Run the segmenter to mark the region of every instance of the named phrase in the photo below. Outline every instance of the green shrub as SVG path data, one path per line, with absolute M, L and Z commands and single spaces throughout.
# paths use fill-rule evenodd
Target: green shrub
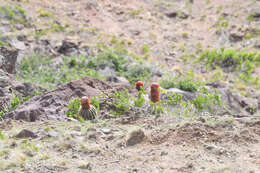
M 166 89 L 173 88 L 178 88 L 184 91 L 192 92 L 196 92 L 200 86 L 203 86 L 203 83 L 199 82 L 189 78 L 190 77 L 165 77 L 167 78 L 163 78 L 160 82 L 160 85 L 161 87 Z
M 137 81 L 140 80 L 144 81 L 148 81 L 152 76 L 151 67 L 150 67 L 146 64 L 144 62 L 140 61 L 139 63 L 132 63 L 128 66 L 127 70 L 126 70 L 121 74 L 132 84 L 133 84 Z
M 9 44 L 4 42 L 0 40 L 0 46 L 9 46 Z
M 212 107 L 216 106 L 220 106 L 222 102 L 221 99 L 221 95 L 216 93 L 209 93 L 207 89 L 205 88 L 203 88 L 201 92 L 202 92 L 202 94 L 196 97 L 192 102 L 192 103 L 196 108 L 196 109 L 200 111 L 204 109 L 210 109 Z
M 108 49 L 105 49 L 95 57 L 91 57 L 90 61 L 88 63 L 88 67 L 90 68 L 94 68 L 98 70 L 99 69 L 103 69 L 108 66 L 109 67 L 113 69 L 117 72 L 122 72 L 124 68 L 125 68 L 128 63 L 127 57 L 124 55 L 118 52 L 113 51 Z
M 4 107 L 3 110 L 0 111 L 0 117 L 1 119 L 4 115 L 6 113 L 10 111 L 14 110 L 21 104 L 25 102 L 31 98 L 30 96 L 20 98 L 16 95 L 14 93 L 12 98 L 11 98 L 9 106 Z
M 79 116 L 78 112 L 80 107 L 80 99 L 78 98 L 72 98 L 67 107 L 68 109 L 68 110 L 65 114 L 68 116 L 66 117 L 73 118 L 78 118 Z
M 87 64 L 88 64 L 87 67 L 92 68 L 96 70 L 105 69 L 103 68 L 108 67 L 114 70 L 118 75 L 123 76 L 129 80 L 132 84 L 138 80 L 142 80 L 146 81 L 150 79 L 152 75 L 151 74 L 151 67 L 147 64 L 140 60 L 138 61 L 134 61 L 133 59 L 128 53 L 125 49 L 109 48 L 108 48 L 103 45 L 101 48 L 101 52 L 96 56 L 95 57 L 91 57 Z
M 138 91 L 138 95 L 137 99 L 134 100 L 134 105 L 138 107 L 142 107 L 145 102 L 144 94 L 146 94 L 146 92 L 142 86 L 139 92 Z
M 168 99 L 167 104 L 172 105 L 176 105 L 184 103 L 183 102 L 183 96 L 181 94 L 177 94 L 173 92 L 170 92 L 168 95 Z
M 100 109 L 100 103 L 98 97 L 92 97 L 90 98 L 90 102 L 94 107 L 95 105 L 95 107 L 98 113 Z
M 13 110 L 17 108 L 19 104 L 23 103 L 31 98 L 30 96 L 19 98 L 17 95 L 13 94 L 13 98 L 11 99 L 10 104 L 8 108 L 8 112 L 9 111 Z
M 222 47 L 220 50 L 212 49 L 213 50 L 208 50 L 202 53 L 200 60 L 204 60 L 206 61 L 206 65 L 214 68 L 217 66 L 219 66 L 223 68 L 228 67 L 232 67 L 235 71 L 235 69 L 248 75 L 252 73 L 259 64 L 260 62 L 260 54 L 257 52 L 244 52 L 232 49 L 226 49 Z
M 55 67 L 51 58 L 37 54 L 24 58 L 21 62 L 18 67 L 19 71 L 18 76 L 19 79 L 34 83 L 50 89 L 53 89 L 59 85 L 64 83 L 83 78 L 87 76 L 103 79 L 104 77 L 102 76 L 95 70 L 87 67 L 88 65 L 86 61 L 86 58 L 82 56 L 78 57 L 63 57 L 63 61 L 59 68 Z
M 112 101 L 113 106 L 115 106 L 116 110 L 115 114 L 121 115 L 125 113 L 125 112 L 130 110 L 132 105 L 131 102 L 131 97 L 128 91 L 129 90 L 127 90 L 120 92 L 121 91 L 115 92 L 112 96 L 113 103 Z

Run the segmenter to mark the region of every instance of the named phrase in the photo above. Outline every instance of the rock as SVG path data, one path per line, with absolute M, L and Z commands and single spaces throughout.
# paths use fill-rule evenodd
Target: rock
M 196 98 L 196 93 L 194 93 L 183 91 L 177 88 L 169 88 L 171 89 L 167 89 L 167 93 L 165 94 L 166 93 L 161 93 L 161 100 L 168 100 L 171 93 L 180 94 L 182 95 L 182 99 L 185 101 L 191 101 Z
M 56 89 L 50 92 L 48 92 L 39 96 L 34 96 L 24 104 L 19 106 L 16 110 L 10 112 L 5 115 L 4 118 L 8 118 L 21 119 L 26 121 L 47 120 L 59 120 L 64 121 L 68 119 L 65 113 L 68 110 L 66 106 L 68 105 L 69 101 L 73 98 L 79 98 L 85 96 L 91 97 L 100 95 L 104 92 L 111 93 L 117 90 L 121 90 L 128 89 L 130 93 L 135 91 L 135 89 L 129 85 L 120 83 L 111 83 L 102 81 L 97 79 L 87 77 L 82 79 L 70 82 L 60 86 Z
M 127 138 L 126 141 L 126 146 L 133 146 L 137 144 L 142 142 L 145 137 L 145 136 L 144 132 L 140 129 L 136 130 L 134 130 L 130 133 L 129 133 Z
M 206 121 L 203 117 L 199 117 L 199 119 L 197 119 L 203 123 L 207 122 Z
M 97 139 L 97 133 L 96 129 L 92 128 L 88 128 L 90 129 L 87 129 L 86 135 L 86 139 Z
M 100 130 L 105 134 L 109 134 L 113 131 L 110 130 L 112 129 L 104 128 Z
M 178 17 L 181 19 L 187 19 L 189 16 L 189 14 L 183 11 L 179 11 L 178 13 Z
M 230 41 L 235 42 L 242 41 L 242 40 L 244 36 L 245 35 L 241 32 L 231 32 L 229 36 Z
M 7 108 L 10 103 L 10 101 L 13 97 L 13 93 L 14 94 L 21 98 L 21 97 L 25 97 L 29 96 L 32 97 L 37 93 L 41 92 L 45 92 L 47 90 L 40 87 L 29 83 L 25 83 L 19 82 L 14 80 L 12 74 L 7 73 L 0 69 L 0 103 L 5 103 L 5 105 Z M 27 115 L 27 119 L 32 119 L 33 119 L 33 115 L 31 118 Z M 18 115 L 24 117 L 26 117 L 22 112 L 22 115 Z M 1 111 L 3 107 L 3 106 L 0 105 Z
M 258 98 L 249 98 L 242 96 L 238 93 L 232 93 L 229 89 L 225 88 L 219 88 L 218 90 L 222 97 L 222 104 L 225 105 L 226 105 L 227 109 L 224 110 L 227 110 L 230 114 L 235 115 L 251 115 L 256 114 L 259 109 L 258 104 Z
M 5 72 L 13 74 L 14 72 L 15 74 L 15 67 L 18 54 L 18 50 L 13 49 L 1 46 L 0 47 L 0 69 L 4 70 Z
M 48 137 L 58 137 L 59 135 L 60 134 L 56 131 L 53 130 L 48 132 Z
M 10 45 L 16 49 L 19 50 L 25 50 L 26 48 L 25 44 L 23 43 L 25 42 L 19 41 L 19 40 L 15 38 L 16 39 L 11 39 L 10 41 Z
M 108 76 L 106 80 L 110 82 L 120 83 L 124 83 L 129 84 L 129 82 L 126 78 L 117 76 L 115 75 L 110 75 L 112 76 Z
M 189 16 L 189 14 L 183 11 L 175 10 L 171 10 L 173 11 L 169 11 L 165 13 L 166 16 L 170 18 L 176 18 L 177 17 L 181 19 L 187 19 Z
M 24 97 L 28 96 L 32 96 L 31 97 L 35 95 L 35 93 L 43 93 L 47 91 L 45 88 L 29 83 L 12 82 L 11 86 L 12 90 L 13 90 L 17 92 Z
M 177 17 L 178 14 L 177 11 L 169 11 L 171 12 L 166 12 L 165 15 L 170 18 L 174 18 Z
M 70 55 L 76 52 L 77 52 L 77 51 L 79 48 L 77 44 L 77 43 L 71 41 L 65 40 L 63 40 L 62 43 L 62 45 L 58 48 L 58 52 L 65 55 Z
M 81 126 L 75 126 L 73 129 L 76 131 L 80 132 L 81 130 Z
M 78 167 L 81 169 L 86 169 L 90 171 L 93 169 L 93 165 L 90 163 L 86 163 L 88 164 L 84 164 Z
M 35 133 L 29 130 L 25 129 L 22 130 L 22 131 L 18 133 L 15 137 L 18 138 L 36 138 L 37 136 Z
M 160 155 L 161 156 L 169 155 L 168 154 L 168 152 L 162 151 Z

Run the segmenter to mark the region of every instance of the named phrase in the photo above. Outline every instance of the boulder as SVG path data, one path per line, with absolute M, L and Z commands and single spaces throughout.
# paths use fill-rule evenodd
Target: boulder
M 11 74 L 15 73 L 15 67 L 18 54 L 18 50 L 14 49 L 1 46 L 0 47 L 0 69 L 1 69 L 6 72 Z
M 138 130 L 134 130 L 129 133 L 126 140 L 126 146 L 133 146 L 137 144 L 142 142 L 145 137 L 145 136 L 144 132 L 140 129 L 136 129 Z
M 104 82 L 100 80 L 92 78 L 86 77 L 82 79 L 70 82 L 60 86 L 56 89 L 39 96 L 34 97 L 20 106 L 15 110 L 8 113 L 3 118 L 13 118 L 19 120 L 31 121 L 44 120 L 68 120 L 68 119 L 65 113 L 68 109 L 67 108 L 69 101 L 73 98 L 85 96 L 91 97 L 100 95 L 100 94 L 104 93 L 108 94 L 113 92 L 116 90 L 123 90 L 127 89 L 131 92 L 135 92 L 135 89 L 129 85 L 125 84 Z

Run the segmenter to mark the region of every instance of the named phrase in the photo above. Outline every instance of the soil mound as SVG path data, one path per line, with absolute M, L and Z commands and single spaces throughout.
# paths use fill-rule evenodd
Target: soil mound
M 130 85 L 117 83 L 104 82 L 97 79 L 87 77 L 80 80 L 72 81 L 66 84 L 62 85 L 56 89 L 52 91 L 46 93 L 40 96 L 36 96 L 26 102 L 15 110 L 7 114 L 4 118 L 13 118 L 17 120 L 33 121 L 42 120 L 62 120 L 62 121 L 67 119 L 65 113 L 67 109 L 66 107 L 71 99 L 75 97 L 79 97 L 86 96 L 90 97 L 97 96 L 101 94 L 108 94 L 113 92 L 117 90 L 121 90 L 128 89 L 130 92 L 135 90 Z

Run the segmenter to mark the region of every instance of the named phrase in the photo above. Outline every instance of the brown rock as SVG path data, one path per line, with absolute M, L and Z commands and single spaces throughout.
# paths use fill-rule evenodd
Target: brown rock
M 140 129 L 136 130 L 133 130 L 128 136 L 126 142 L 126 146 L 133 146 L 137 144 L 142 142 L 145 136 L 144 132 Z
M 67 107 L 66 107 L 71 99 L 77 97 L 79 98 L 83 96 L 91 97 L 101 95 L 104 91 L 110 93 L 116 90 L 123 90 L 128 89 L 134 91 L 134 88 L 130 87 L 130 85 L 118 83 L 111 83 L 102 81 L 97 79 L 87 77 L 80 80 L 72 81 L 66 84 L 62 85 L 56 89 L 50 92 L 48 92 L 40 96 L 36 96 L 32 98 L 24 104 L 20 106 L 15 110 L 5 115 L 5 118 L 9 118 L 20 119 L 27 121 L 46 120 L 67 120 L 67 117 L 65 113 L 67 111 Z
M 18 133 L 15 137 L 18 138 L 36 138 L 37 136 L 35 133 L 29 130 L 25 129 L 22 130 L 22 131 Z
M 18 50 L 13 49 L 1 46 L 0 47 L 0 69 L 3 69 L 5 72 L 10 73 L 15 73 L 15 66 L 18 54 Z

